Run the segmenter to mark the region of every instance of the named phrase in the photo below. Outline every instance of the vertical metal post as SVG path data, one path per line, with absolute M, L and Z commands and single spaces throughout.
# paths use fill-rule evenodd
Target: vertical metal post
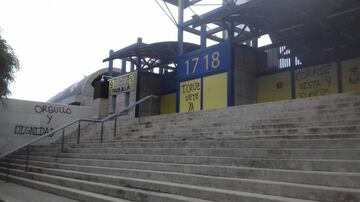
M 139 108 L 138 117 L 138 123 L 140 123 L 141 119 L 140 121 L 141 117 L 141 104 L 143 103 L 139 103 L 138 107 L 139 106 L 138 110 Z
M 109 60 L 108 71 L 108 76 L 112 76 L 113 74 L 113 60 L 111 60 L 113 59 Z M 109 58 L 111 58 L 111 57 L 114 52 L 115 51 L 111 50 L 109 52 Z
M 136 71 L 140 71 L 141 67 L 141 58 L 137 56 L 136 59 Z M 142 39 L 140 36 L 137 40 L 138 47 L 139 45 L 140 47 L 143 43 L 142 44 Z
M 80 135 L 81 125 L 81 121 L 79 121 L 78 124 L 78 129 L 77 133 L 78 131 L 77 138 L 77 144 L 81 143 L 80 142 Z
M 127 64 L 125 59 L 122 59 L 121 68 L 120 72 L 123 73 L 127 72 L 126 71 L 126 64 Z
M 152 114 L 152 97 L 150 97 L 149 110 L 149 116 L 153 115 Z
M 185 1 L 183 0 L 178 0 L 178 56 L 179 56 L 183 54 L 183 32 L 184 28 L 183 27 L 184 17 L 184 13 Z
M 8 155 L 7 160 L 7 172 L 6 181 L 7 183 L 10 182 L 10 176 L 9 178 L 10 172 L 10 158 Z
M 103 131 L 104 133 L 103 129 L 104 127 L 103 126 L 104 122 L 101 122 L 101 135 L 100 139 L 101 137 L 100 142 L 103 143 Z
M 115 116 L 114 121 L 114 137 L 116 137 L 116 133 L 117 123 L 117 116 Z
M 207 29 L 206 25 L 201 25 L 200 43 L 201 48 L 206 48 L 207 44 L 206 45 L 207 41 L 207 38 L 206 27 Z
M 62 131 L 62 139 L 61 152 L 63 153 L 64 152 L 64 148 L 65 134 L 65 127 Z
M 30 145 L 27 146 L 26 162 L 25 171 L 28 172 L 29 157 L 30 153 Z

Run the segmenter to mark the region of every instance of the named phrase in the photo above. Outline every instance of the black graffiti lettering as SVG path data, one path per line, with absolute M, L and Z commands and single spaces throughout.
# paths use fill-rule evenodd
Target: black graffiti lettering
M 325 65 L 327 66 L 324 66 L 316 68 L 312 68 L 300 70 L 296 73 L 295 77 L 297 81 L 301 81 L 306 79 L 310 77 L 317 77 L 325 75 L 329 75 L 330 73 L 330 65 Z
M 40 136 L 45 134 L 54 130 L 54 128 L 42 127 L 28 126 L 20 125 L 16 125 L 14 129 L 14 134 L 17 135 L 23 135 L 36 136 Z M 54 136 L 52 135 L 48 136 L 50 137 Z
M 71 109 L 63 106 L 52 106 L 40 105 L 36 105 L 34 108 L 36 113 L 41 113 L 58 114 L 68 114 L 70 115 L 72 113 Z
M 282 82 L 277 82 L 276 85 L 277 90 L 278 89 L 282 89 L 284 85 Z
M 36 105 L 35 108 L 35 112 L 38 113 L 42 113 L 42 107 L 40 105 Z
M 48 125 L 51 121 L 53 117 L 52 115 L 47 115 L 48 121 L 47 123 Z
M 313 80 L 315 81 L 303 82 L 299 84 L 301 89 L 305 90 L 312 89 L 316 89 L 321 87 L 321 82 L 318 80 Z
M 19 125 L 15 126 L 14 133 L 15 134 L 20 135 L 24 135 L 24 134 L 23 130 L 24 126 Z
M 70 108 L 67 108 L 65 112 L 67 114 L 71 114 L 72 112 Z
M 184 93 L 189 93 L 193 91 L 200 91 L 200 83 L 195 83 L 193 84 L 185 84 L 181 86 L 183 94 Z
M 194 103 L 190 102 L 189 103 L 189 107 L 188 112 L 194 112 Z
M 193 102 L 200 99 L 200 97 L 199 93 L 194 93 L 196 94 L 189 94 L 185 96 L 186 103 L 187 102 Z

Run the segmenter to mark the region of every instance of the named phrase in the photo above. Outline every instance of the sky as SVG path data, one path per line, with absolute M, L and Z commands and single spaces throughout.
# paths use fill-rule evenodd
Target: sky
M 101 61 L 108 56 L 110 49 L 117 50 L 136 42 L 138 37 L 142 37 L 144 43 L 152 43 L 162 41 L 177 41 L 177 28 L 164 13 L 154 0 L 30 0 L 0 0 L 0 23 L 1 35 L 13 49 L 19 59 L 21 68 L 15 75 L 15 81 L 11 85 L 12 94 L 9 98 L 38 101 L 46 101 L 69 86 L 79 81 L 85 76 L 89 75 L 97 70 L 107 67 L 107 63 Z M 202 6 L 193 9 L 198 15 L 216 7 Z M 196 42 L 197 38 L 185 34 L 185 41 Z M 219 3 L 219 0 L 205 0 L 206 3 Z M 186 10 L 186 18 L 190 18 L 194 14 Z M 176 7 L 169 6 L 176 18 Z M 114 67 L 119 67 L 121 62 L 117 62 Z

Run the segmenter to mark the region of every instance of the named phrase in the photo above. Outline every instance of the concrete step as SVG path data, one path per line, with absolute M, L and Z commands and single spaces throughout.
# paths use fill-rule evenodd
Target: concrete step
M 203 156 L 226 157 L 254 158 L 289 159 L 331 159 L 354 160 L 360 160 L 360 149 L 278 149 L 256 148 L 184 148 L 110 148 L 66 148 L 65 153 L 97 154 L 130 154 L 159 155 L 194 156 Z M 57 148 L 50 148 L 44 149 L 44 148 L 33 147 L 31 151 L 31 155 L 43 155 L 43 153 L 56 153 L 61 151 Z M 25 155 L 27 151 L 20 151 L 16 153 L 21 155 L 21 154 Z
M 196 128 L 197 130 L 201 129 L 202 131 L 221 130 L 237 130 L 241 129 L 245 130 L 276 129 L 283 129 L 311 127 L 316 127 L 335 126 L 360 125 L 360 115 L 358 120 L 348 120 L 322 121 L 292 122 L 288 121 L 283 123 L 273 123 L 269 124 L 259 123 L 236 122 L 233 121 L 229 122 L 209 124 L 210 123 L 202 124 L 190 124 L 186 123 L 182 124 L 162 124 L 161 127 L 146 127 L 140 128 L 136 126 L 127 128 L 123 128 L 117 129 L 123 133 L 133 132 L 140 131 L 159 131 L 176 130 L 180 127 Z
M 232 182 L 238 178 L 243 179 L 248 179 L 272 181 L 324 186 L 350 188 L 360 188 L 360 173 L 330 172 L 305 171 L 295 170 L 273 169 L 265 169 L 246 167 L 209 166 L 189 165 L 183 165 L 184 170 L 171 168 L 175 167 L 170 164 L 170 169 L 165 168 L 161 171 L 151 170 L 131 169 L 112 167 L 105 167 L 102 165 L 92 166 L 88 166 L 76 164 L 71 164 L 53 163 L 42 161 L 30 161 L 29 166 L 54 169 L 71 170 L 88 173 L 105 174 L 135 178 L 156 180 L 195 185 L 215 187 L 218 188 L 224 188 L 232 190 L 237 188 Z M 26 160 L 16 159 L 12 159 L 10 164 L 17 168 L 16 165 L 20 164 L 24 165 Z M 1 163 L 1 166 L 6 167 L 7 163 Z M 217 182 L 221 179 L 221 183 Z
M 343 108 L 350 105 L 355 106 L 359 106 L 359 95 L 350 95 L 348 94 L 341 97 L 337 96 L 325 96 L 320 100 L 316 100 L 312 98 L 281 101 L 277 102 L 246 105 L 233 107 L 229 108 L 233 111 L 242 111 L 240 112 L 248 111 L 252 111 L 254 112 L 259 111 L 263 111 L 270 108 L 274 111 L 279 110 L 283 112 L 287 111 L 304 110 L 308 109 L 313 110 L 317 108 L 320 109 L 325 108 L 329 105 L 331 105 L 335 108 Z M 172 118 L 176 117 L 179 118 L 184 117 L 189 114 L 179 114 L 182 116 L 176 115 L 166 115 L 166 117 L 156 117 L 160 120 Z M 226 112 L 226 109 L 218 109 L 216 110 L 210 110 L 205 112 L 209 114 L 214 113 L 218 114 L 222 112 Z
M 322 115 L 312 116 L 303 116 L 284 118 L 285 117 L 264 119 L 264 117 L 259 117 L 258 119 L 254 117 L 250 118 L 239 118 L 231 116 L 226 119 L 222 118 L 222 119 L 215 117 L 212 119 L 207 118 L 206 120 L 191 120 L 193 121 L 182 120 L 170 122 L 157 122 L 153 120 L 146 122 L 135 123 L 129 124 L 125 124 L 118 121 L 118 127 L 119 131 L 140 130 L 160 130 L 177 128 L 182 126 L 191 127 L 195 126 L 199 128 L 218 127 L 216 128 L 229 127 L 234 127 L 234 123 L 238 127 L 250 127 L 264 126 L 268 128 L 274 127 L 278 128 L 285 127 L 307 126 L 309 127 L 313 126 L 340 125 L 354 125 L 359 124 L 360 118 L 360 113 L 349 113 L 343 114 Z M 111 128 L 111 121 L 108 128 Z
M 180 202 L 190 201 L 199 202 L 204 202 L 208 201 L 195 198 L 187 197 L 183 196 L 157 192 L 148 191 L 121 186 L 117 186 L 103 183 L 99 182 L 94 182 L 64 177 L 44 174 L 32 172 L 25 172 L 24 170 L 12 169 L 10 170 L 11 175 L 23 178 L 26 178 L 50 184 L 54 184 L 60 186 L 70 187 L 74 189 L 78 189 L 84 191 L 112 197 L 113 198 L 117 198 L 129 200 L 134 201 L 144 201 L 155 202 L 159 201 Z M 0 168 L 2 170 L 4 168 Z
M 308 139 L 304 140 L 282 139 L 251 140 L 244 139 L 240 140 L 232 139 L 234 140 L 199 140 L 177 141 L 160 141 L 156 140 L 148 141 L 138 141 L 131 142 L 125 141 L 121 142 L 121 141 L 116 142 L 99 144 L 100 143 L 76 144 L 66 145 L 67 148 L 102 148 L 106 147 L 115 148 L 285 148 L 306 148 L 310 149 L 314 148 L 323 149 L 340 149 L 345 148 L 360 149 L 360 138 L 336 139 L 327 139 Z M 51 145 L 35 146 L 41 148 L 60 148 L 62 144 L 49 144 Z
M 198 120 L 206 117 L 206 116 L 210 117 L 227 118 L 229 111 L 232 111 L 234 116 L 244 116 L 250 115 L 250 117 L 261 117 L 260 114 L 267 118 L 274 117 L 282 117 L 278 115 L 289 116 L 300 114 L 310 114 L 314 115 L 325 114 L 331 114 L 345 112 L 359 112 L 359 102 L 358 102 L 352 106 L 342 107 L 338 105 L 328 106 L 322 106 L 312 105 L 312 103 L 306 103 L 306 106 L 300 107 L 290 108 L 286 105 L 276 107 L 273 103 L 267 103 L 266 106 L 261 107 L 257 107 L 256 104 L 250 105 L 246 105 L 231 107 L 215 110 L 205 111 L 190 113 L 182 113 L 174 115 L 164 115 L 160 116 L 144 117 L 141 119 L 143 122 L 154 121 L 158 122 L 167 121 L 175 121 L 182 120 L 190 118 L 193 120 Z M 129 122 L 123 121 L 126 123 L 133 123 L 138 120 L 128 121 Z
M 186 201 L 203 202 L 211 200 L 212 201 L 233 201 L 266 202 L 304 201 L 304 202 L 308 200 L 295 199 L 268 195 L 244 192 L 201 187 L 198 186 L 184 185 L 173 183 L 156 183 L 156 181 L 147 181 L 143 180 L 135 181 L 134 179 L 130 179 L 134 183 L 138 183 L 138 186 L 147 187 L 146 191 L 134 188 L 125 187 L 118 185 L 106 184 L 101 182 L 97 182 L 70 178 L 66 177 L 56 176 L 31 172 L 25 172 L 21 170 L 14 169 L 10 170 L 13 175 L 35 179 L 41 181 L 49 182 L 57 184 L 63 184 L 66 186 L 70 186 L 85 190 L 87 190 L 112 196 L 126 198 L 131 198 L 136 201 L 150 201 L 148 202 L 157 201 Z M 114 176 L 96 175 L 97 178 L 103 177 L 104 182 L 106 177 L 107 182 L 111 181 L 115 183 L 119 181 L 120 178 L 114 178 Z M 197 196 L 197 198 L 186 196 L 177 195 L 161 192 L 162 189 L 168 192 L 179 192 L 184 194 Z M 76 177 L 85 176 L 85 178 L 89 179 L 90 175 L 85 173 L 82 176 L 78 171 Z M 158 192 L 149 191 L 147 190 L 155 189 Z M 207 198 L 208 200 L 199 198 Z M 133 183 L 130 187 L 135 185 Z
M 202 156 L 178 156 L 162 155 L 158 156 L 152 155 L 131 155 L 127 154 L 123 155 L 119 154 L 71 154 L 65 153 L 63 154 L 42 154 L 42 156 L 37 156 L 33 154 L 29 157 L 30 160 L 37 161 L 44 161 L 66 163 L 66 164 L 75 160 L 84 165 L 92 165 L 96 166 L 101 165 L 108 166 L 115 165 L 122 168 L 149 169 L 152 170 L 164 169 L 163 166 L 170 166 L 169 164 L 184 166 L 184 164 L 219 166 L 250 167 L 258 168 L 281 169 L 312 171 L 343 172 L 360 172 L 360 160 L 334 160 L 312 159 L 273 159 L 239 158 L 222 157 Z M 10 159 L 26 159 L 26 156 L 20 155 L 11 155 Z
M 47 192 L 42 191 L 10 182 L 2 181 L 0 178 L 0 202 L 81 202 L 78 200 L 76 200 L 65 197 Z
M 171 130 L 154 132 L 141 132 L 123 133 L 119 130 L 116 137 L 113 136 L 113 132 L 109 132 L 104 138 L 112 141 L 114 138 L 119 140 L 142 139 L 153 139 L 176 138 L 192 138 L 196 137 L 203 138 L 237 138 L 246 137 L 267 136 L 298 136 L 302 135 L 306 136 L 313 135 L 318 135 L 316 136 L 325 135 L 347 134 L 360 135 L 360 125 L 346 125 L 342 126 L 337 126 L 315 127 L 310 127 L 283 129 L 277 129 L 271 130 L 267 129 L 263 130 L 224 130 L 208 130 L 204 131 L 201 129 L 175 130 Z M 82 134 L 81 137 L 82 142 L 100 142 L 100 135 L 91 137 Z M 68 143 L 75 142 L 77 136 L 73 134 L 73 136 L 65 141 Z M 59 139 L 58 143 L 61 141 Z
M 207 188 L 198 184 L 193 185 L 189 184 L 183 184 L 153 180 L 125 177 L 106 174 L 107 175 L 59 169 L 52 169 L 37 167 L 29 167 L 29 172 L 40 173 L 50 175 L 95 182 L 97 182 L 119 186 L 123 186 L 173 194 L 184 195 L 191 197 L 198 197 L 204 199 L 212 200 L 215 196 L 217 199 L 226 198 L 232 198 L 238 201 L 243 198 L 232 194 L 222 187 L 224 186 L 232 188 L 235 191 L 254 193 L 259 193 L 269 195 L 282 196 L 292 198 L 298 198 L 310 200 L 325 201 L 331 201 L 341 195 L 351 196 L 356 199 L 360 199 L 360 190 L 346 188 L 319 186 L 289 183 L 285 183 L 273 181 L 242 179 L 241 178 L 233 179 L 230 184 L 226 184 L 226 180 L 231 180 L 222 178 L 213 179 L 213 183 L 207 184 Z M 18 165 L 14 165 L 19 169 L 23 170 L 26 166 Z M 217 184 L 219 188 L 215 188 L 211 186 Z M 218 191 L 219 193 L 215 195 L 212 191 Z
M 129 202 L 131 201 L 108 196 L 80 190 L 66 187 L 54 184 L 38 181 L 37 180 L 29 179 L 17 176 L 10 175 L 10 181 L 19 184 L 48 192 L 63 196 L 77 200 L 87 202 Z M 0 179 L 6 179 L 6 175 L 0 172 Z
M 284 113 L 278 118 L 267 118 L 263 116 L 259 118 L 246 116 L 246 118 L 242 117 L 228 116 L 228 119 L 214 117 L 210 118 L 206 117 L 203 119 L 187 119 L 176 121 L 172 121 L 157 122 L 154 120 L 150 120 L 146 122 L 142 122 L 139 124 L 138 122 L 132 123 L 124 123 L 118 122 L 117 130 L 119 131 L 132 132 L 146 130 L 161 130 L 178 128 L 183 126 L 189 128 L 196 126 L 196 128 L 231 128 L 235 126 L 238 128 L 249 128 L 261 125 L 269 125 L 265 127 L 273 127 L 277 128 L 287 126 L 295 127 L 300 126 L 304 127 L 334 125 L 355 125 L 359 123 L 360 117 L 360 113 L 349 112 L 349 114 L 342 111 L 342 114 L 321 115 L 311 116 L 307 113 L 303 115 L 298 113 L 296 117 L 284 117 Z M 114 125 L 113 121 L 110 121 L 106 124 L 105 131 L 109 133 L 113 130 Z M 100 124 L 94 128 L 94 132 L 100 133 Z
M 175 122 L 171 124 L 152 122 L 148 122 L 145 124 L 140 124 L 140 126 L 136 123 L 126 126 L 126 128 L 118 127 L 118 134 L 127 135 L 135 133 L 142 134 L 142 133 L 152 131 L 152 134 L 156 133 L 160 133 L 165 134 L 166 132 L 170 133 L 174 133 L 174 130 L 177 131 L 175 127 L 181 127 L 181 123 Z M 197 123 L 195 128 L 205 131 L 214 131 L 231 130 L 233 129 L 238 130 L 241 128 L 261 128 L 256 120 L 251 124 L 245 125 L 242 122 L 247 122 L 242 119 L 233 119 L 236 120 L 243 120 L 237 123 L 233 121 L 224 121 L 213 123 L 211 124 L 208 120 L 204 125 L 204 123 Z M 352 115 L 344 113 L 335 120 L 344 120 L 342 121 L 330 121 L 332 122 L 326 121 L 316 120 L 319 116 L 314 117 L 309 121 L 305 122 L 311 126 L 316 126 L 316 124 L 320 126 L 335 125 L 342 125 L 345 123 L 358 123 L 358 119 L 353 119 L 347 120 L 346 116 Z M 268 129 L 274 128 L 285 127 L 285 126 L 293 128 L 299 126 L 306 127 L 305 123 L 301 123 L 295 122 L 291 123 L 284 118 L 281 118 L 279 123 L 279 119 L 274 119 L 275 123 L 268 124 L 262 128 L 268 127 Z M 100 137 L 100 125 L 99 126 L 95 125 L 87 127 L 81 131 L 81 135 L 82 139 L 87 139 L 95 137 Z M 109 122 L 110 123 L 105 123 L 105 132 L 104 136 L 106 139 L 109 135 L 113 135 L 113 123 Z M 76 139 L 76 135 L 66 137 L 67 141 L 73 141 Z M 188 120 L 185 125 L 181 128 L 190 128 L 191 125 Z M 299 121 L 305 118 L 300 116 L 300 117 L 295 118 Z M 141 130 L 141 125 L 145 125 L 145 131 Z M 172 130 L 165 130 L 167 126 Z M 154 126 L 150 128 L 148 126 L 149 124 Z M 191 129 L 186 132 L 193 132 Z M 356 115 L 360 118 L 360 113 Z M 203 124 L 205 127 L 199 127 Z M 120 121 L 117 125 L 121 125 Z M 159 124 L 156 127 L 155 124 Z M 358 124 L 352 124 L 355 125 L 360 125 Z M 280 126 L 277 124 L 282 124 Z M 236 126 L 234 129 L 234 124 Z
M 295 140 L 311 140 L 315 139 L 322 140 L 335 140 L 356 139 L 360 138 L 360 134 L 350 133 L 340 133 L 336 134 L 310 134 L 298 135 L 295 134 L 291 135 L 259 135 L 255 136 L 251 135 L 249 136 L 225 135 L 220 136 L 218 135 L 205 134 L 196 136 L 191 136 L 187 135 L 174 137 L 165 137 L 143 136 L 139 136 L 136 138 L 126 137 L 128 136 L 119 138 L 118 136 L 114 137 L 108 137 L 103 139 L 103 144 L 109 143 L 112 144 L 133 143 L 137 143 L 160 142 L 158 143 L 167 142 L 181 142 L 204 141 L 218 141 L 220 142 L 224 140 L 231 141 L 248 141 L 253 140 L 272 141 Z M 65 140 L 65 147 L 71 145 L 77 145 L 100 144 L 100 138 L 92 138 L 90 139 L 80 138 L 80 142 L 81 143 L 77 144 L 76 140 Z M 61 141 L 54 144 L 61 144 Z

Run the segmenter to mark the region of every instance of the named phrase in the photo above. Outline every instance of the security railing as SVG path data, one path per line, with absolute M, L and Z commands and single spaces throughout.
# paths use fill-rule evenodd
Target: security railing
M 155 95 L 150 95 L 143 98 L 133 104 L 128 106 L 122 110 L 103 119 L 99 120 L 83 119 L 79 119 L 75 120 L 47 133 L 16 148 L 0 156 L 0 160 L 5 157 L 7 161 L 7 182 L 9 182 L 10 166 L 11 162 L 8 156 L 22 149 L 26 148 L 25 170 L 27 173 L 29 165 L 30 150 L 30 146 L 40 141 L 47 137 L 57 136 L 57 132 L 61 132 L 62 136 L 61 143 L 61 152 L 64 153 L 65 137 L 65 130 L 69 127 L 77 124 L 77 132 L 76 130 L 77 137 L 76 142 L 80 145 L 81 123 L 101 123 L 100 138 L 100 143 L 103 143 L 104 126 L 104 122 L 109 120 L 114 119 L 114 136 L 116 136 L 117 126 L 117 118 L 124 113 L 137 106 L 139 106 L 139 109 L 142 103 L 150 99 L 150 111 L 151 109 L 152 99 L 159 97 Z M 138 116 L 139 121 L 140 123 L 141 113 L 139 110 Z

